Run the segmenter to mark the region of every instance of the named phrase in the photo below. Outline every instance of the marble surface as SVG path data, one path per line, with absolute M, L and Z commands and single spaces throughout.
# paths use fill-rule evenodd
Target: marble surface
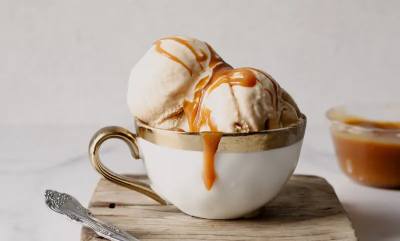
M 87 148 L 91 135 L 101 126 L 32 126 L 8 127 L 2 126 L 0 130 L 0 160 L 1 164 L 0 175 L 0 188 L 2 195 L 0 210 L 0 231 L 4 240 L 21 240 L 42 241 L 55 240 L 64 241 L 79 240 L 81 227 L 47 210 L 43 200 L 43 194 L 46 189 L 53 189 L 71 194 L 79 200 L 86 206 L 99 177 L 91 166 L 87 157 Z M 343 205 L 350 216 L 360 240 L 365 241 L 389 241 L 400 240 L 400 191 L 376 189 L 359 185 L 351 181 L 341 173 L 335 159 L 327 127 L 328 126 L 309 126 L 303 147 L 299 164 L 295 173 L 318 175 L 326 178 L 334 187 Z M 103 161 L 113 169 L 120 172 L 144 173 L 142 163 L 131 158 L 127 147 L 119 141 L 110 141 L 105 143 L 101 151 Z

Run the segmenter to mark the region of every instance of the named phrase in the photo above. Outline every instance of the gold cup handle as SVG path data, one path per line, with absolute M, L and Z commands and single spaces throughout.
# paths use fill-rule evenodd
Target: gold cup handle
M 136 135 L 130 132 L 124 128 L 115 126 L 111 126 L 109 127 L 105 127 L 96 132 L 92 138 L 90 142 L 89 149 L 89 156 L 92 164 L 95 169 L 108 180 L 116 184 L 133 190 L 143 194 L 153 199 L 161 204 L 166 205 L 165 201 L 151 189 L 150 185 L 128 177 L 117 174 L 113 172 L 102 164 L 99 157 L 99 151 L 100 147 L 106 140 L 114 138 L 123 140 L 128 146 L 131 151 L 132 156 L 136 159 L 140 159 L 139 152 Z

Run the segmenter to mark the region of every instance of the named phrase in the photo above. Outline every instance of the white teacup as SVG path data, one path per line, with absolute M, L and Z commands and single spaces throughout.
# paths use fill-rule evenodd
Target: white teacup
M 92 164 L 99 173 L 109 180 L 115 183 L 145 194 L 162 204 L 171 203 L 188 215 L 210 219 L 233 219 L 248 216 L 254 214 L 277 195 L 293 173 L 298 161 L 306 126 L 306 117 L 304 115 L 298 125 L 286 128 L 249 133 L 224 133 L 220 141 L 215 158 L 215 170 L 217 177 L 210 191 L 205 188 L 202 178 L 203 157 L 201 137 L 201 133 L 179 132 L 159 129 L 151 127 L 135 118 L 136 135 L 121 127 L 106 127 L 98 131 L 92 138 L 89 149 L 89 154 Z M 151 185 L 146 184 L 121 175 L 116 174 L 105 167 L 99 160 L 98 151 L 102 143 L 109 138 L 116 138 L 124 140 L 130 148 L 134 158 L 143 160 Z

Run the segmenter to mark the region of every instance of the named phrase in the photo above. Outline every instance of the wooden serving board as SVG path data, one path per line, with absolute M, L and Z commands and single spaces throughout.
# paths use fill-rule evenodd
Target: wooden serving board
M 357 240 L 356 234 L 346 213 L 339 201 L 333 189 L 325 179 L 313 176 L 294 175 L 278 196 L 271 202 L 264 207 L 258 217 L 251 219 L 223 220 L 209 220 L 192 217 L 182 213 L 174 205 L 162 206 L 144 195 L 116 185 L 104 179 L 100 180 L 90 201 L 89 208 L 94 215 L 123 229 L 142 241 L 149 240 L 259 240 L 299 241 L 312 240 L 318 241 L 333 240 Z M 82 228 L 81 241 L 105 241 L 88 228 Z M 139 176 L 143 181 L 148 182 L 147 176 Z

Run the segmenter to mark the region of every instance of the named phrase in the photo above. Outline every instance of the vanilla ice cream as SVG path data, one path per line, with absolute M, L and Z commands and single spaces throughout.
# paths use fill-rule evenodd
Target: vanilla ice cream
M 156 41 L 153 45 L 131 71 L 128 89 L 127 102 L 132 114 L 148 125 L 159 128 L 189 132 L 213 131 L 226 132 L 251 132 L 284 127 L 296 124 L 301 114 L 292 97 L 269 75 L 263 71 L 252 68 L 242 68 L 234 69 L 221 58 L 207 43 L 193 38 L 182 36 L 175 36 Z

